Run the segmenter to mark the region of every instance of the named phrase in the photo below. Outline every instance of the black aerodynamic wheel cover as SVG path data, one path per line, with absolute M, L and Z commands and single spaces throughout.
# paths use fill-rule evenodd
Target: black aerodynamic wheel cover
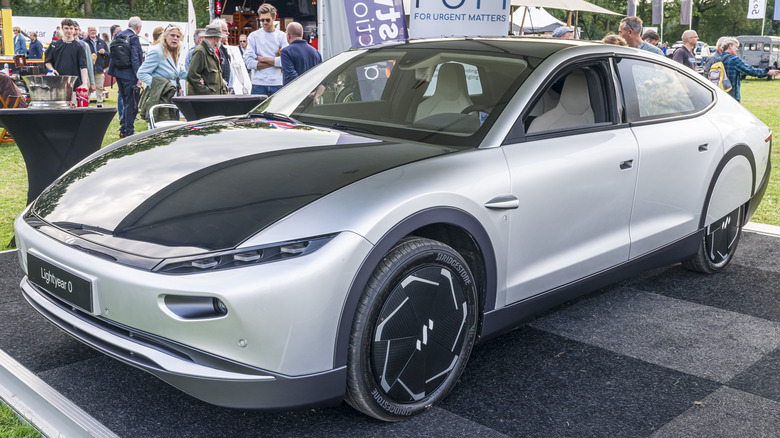
M 388 296 L 379 314 L 371 342 L 371 363 L 374 376 L 381 391 L 390 399 L 398 403 L 419 401 L 436 390 L 446 379 L 453 370 L 466 339 L 467 321 L 470 312 L 466 295 L 457 273 L 441 265 L 432 264 L 417 267 L 404 274 Z
M 468 265 L 458 252 L 441 242 L 419 237 L 407 237 L 398 242 L 375 267 L 369 282 L 364 290 L 354 316 L 347 361 L 347 392 L 345 400 L 358 410 L 383 421 L 398 421 L 423 412 L 442 400 L 456 384 L 467 363 L 475 339 L 479 319 L 477 288 Z
M 715 266 L 725 265 L 733 255 L 737 245 L 741 229 L 742 213 L 742 208 L 738 208 L 723 218 L 708 227 L 705 237 L 705 247 L 706 255 L 712 265 Z

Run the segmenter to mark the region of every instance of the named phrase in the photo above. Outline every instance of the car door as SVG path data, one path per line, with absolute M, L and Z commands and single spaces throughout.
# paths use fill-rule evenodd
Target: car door
M 519 199 L 519 208 L 510 212 L 510 245 L 507 270 L 507 304 L 547 291 L 626 261 L 630 248 L 629 225 L 635 183 L 638 154 L 636 142 L 628 126 L 619 124 L 615 89 L 609 64 L 605 59 L 574 67 L 556 75 L 521 119 L 512 131 L 523 131 L 523 137 L 505 141 L 503 148 L 509 168 L 513 195 Z
M 625 101 L 626 115 L 639 146 L 641 164 L 637 170 L 637 185 L 630 228 L 632 240 L 630 258 L 635 258 L 697 231 L 705 195 L 715 168 L 723 154 L 723 142 L 719 131 L 706 115 L 705 111 L 713 102 L 712 90 L 679 70 L 642 59 L 618 58 L 616 63 Z

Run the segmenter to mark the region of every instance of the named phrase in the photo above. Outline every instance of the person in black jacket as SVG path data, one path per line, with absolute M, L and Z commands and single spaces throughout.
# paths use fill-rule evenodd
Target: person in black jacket
M 140 90 L 141 84 L 136 75 L 143 61 L 143 53 L 138 36 L 142 27 L 142 20 L 138 17 L 131 17 L 128 23 L 128 29 L 118 32 L 114 38 L 116 40 L 122 35 L 126 36 L 130 46 L 130 67 L 119 67 L 114 57 L 109 65 L 108 74 L 116 78 L 120 95 L 121 95 L 124 107 L 120 121 L 120 139 L 134 134 L 134 123 L 138 109 L 138 105 L 140 98 Z
M 93 26 L 88 26 L 88 37 L 86 40 L 91 52 L 91 60 L 93 64 L 95 83 L 95 88 L 97 107 L 102 107 L 104 88 L 104 73 L 109 61 L 109 48 L 106 42 L 97 36 L 97 29 Z

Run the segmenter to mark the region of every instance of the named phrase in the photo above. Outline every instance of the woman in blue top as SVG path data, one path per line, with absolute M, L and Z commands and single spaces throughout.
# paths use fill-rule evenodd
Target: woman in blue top
M 187 75 L 187 71 L 179 66 L 179 54 L 181 47 L 180 42 L 182 35 L 181 29 L 174 25 L 169 25 L 164 31 L 161 43 L 150 47 L 145 59 L 143 63 L 137 72 L 138 79 L 147 87 L 151 86 L 154 77 L 160 77 L 168 80 L 178 88 L 178 79 L 186 79 Z
M 180 42 L 182 35 L 181 29 L 174 25 L 169 25 L 163 32 L 161 42 L 150 47 L 145 59 L 137 72 L 137 77 L 143 84 L 144 88 L 139 110 L 142 118 L 147 119 L 147 112 L 153 106 L 159 103 L 170 103 L 173 96 L 182 93 L 178 80 L 187 78 L 187 70 L 179 65 Z M 155 115 L 161 117 L 157 120 L 168 120 L 177 118 L 176 112 L 165 108 L 163 114 Z

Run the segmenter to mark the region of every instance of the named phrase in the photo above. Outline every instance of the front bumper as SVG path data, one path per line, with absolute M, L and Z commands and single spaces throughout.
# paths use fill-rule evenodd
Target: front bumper
M 346 367 L 315 374 L 299 376 L 287 376 L 233 362 L 147 334 L 106 322 L 99 323 L 66 307 L 33 284 L 25 276 L 21 284 L 23 295 L 33 308 L 57 326 L 82 342 L 118 360 L 148 372 L 186 393 L 194 397 L 212 404 L 231 408 L 280 409 L 337 404 L 343 399 L 346 379 Z
M 297 258 L 264 264 L 201 274 L 170 275 L 136 269 L 88 254 L 39 232 L 19 218 L 15 224 L 21 265 L 27 273 L 26 257 L 28 253 L 93 279 L 93 312 L 81 310 L 48 293 L 25 277 L 21 285 L 25 297 L 38 312 L 74 337 L 104 353 L 148 372 L 193 396 L 210 403 L 237 408 L 279 409 L 324 404 L 341 400 L 345 392 L 346 369 L 334 366 L 336 338 L 346 295 L 354 275 L 372 245 L 355 233 L 343 232 L 317 251 Z M 228 314 L 218 318 L 188 319 L 170 312 L 163 297 L 171 295 L 216 297 L 227 305 Z

